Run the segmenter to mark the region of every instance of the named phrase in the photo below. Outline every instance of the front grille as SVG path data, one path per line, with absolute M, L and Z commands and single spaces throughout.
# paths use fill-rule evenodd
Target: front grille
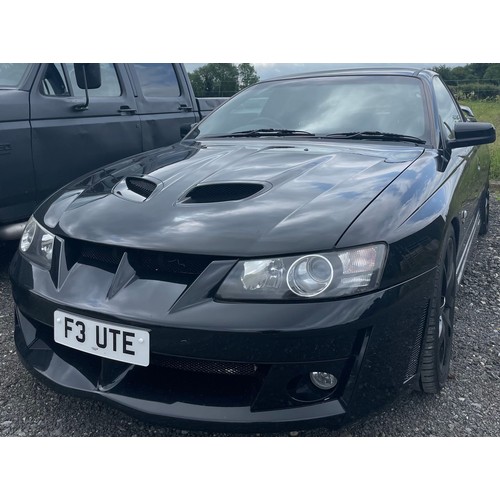
M 213 259 L 213 258 L 205 256 L 167 253 L 141 250 L 130 250 L 128 253 L 130 263 L 138 272 L 151 273 L 179 274 L 184 275 L 197 276 L 202 273 Z
M 68 239 L 65 243 L 66 253 L 71 259 L 70 266 L 76 262 L 86 263 L 114 271 L 116 270 L 125 252 L 127 252 L 129 262 L 138 275 L 145 277 L 151 276 L 160 278 L 171 278 L 176 276 L 185 277 L 193 280 L 202 273 L 215 258 L 209 256 L 163 252 L 147 250 L 140 250 Z
M 75 255 L 76 260 L 82 260 L 100 262 L 100 263 L 117 267 L 124 253 L 123 249 L 111 246 L 82 242 L 79 246 L 79 256 Z M 76 242 L 71 245 L 79 245 Z
M 138 177 L 126 177 L 126 184 L 128 189 L 136 193 L 145 198 L 148 198 L 156 188 L 158 186 L 154 182 Z
M 258 366 L 251 363 L 246 363 L 215 361 L 170 357 L 159 355 L 152 355 L 151 364 L 172 369 L 206 374 L 221 375 L 254 376 L 257 372 Z

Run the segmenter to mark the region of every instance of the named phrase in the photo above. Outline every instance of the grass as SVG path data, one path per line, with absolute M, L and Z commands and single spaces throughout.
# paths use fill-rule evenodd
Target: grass
M 499 136 L 500 132 L 500 101 L 466 101 L 464 100 L 459 103 L 468 106 L 471 108 L 478 121 L 482 121 L 492 123 L 495 127 Z M 500 138 L 497 138 L 496 142 L 489 145 L 491 157 L 491 179 L 500 181 Z

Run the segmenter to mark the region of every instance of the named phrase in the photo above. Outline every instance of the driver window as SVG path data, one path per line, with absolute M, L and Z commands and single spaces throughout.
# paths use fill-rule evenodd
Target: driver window
M 96 89 L 89 89 L 88 92 L 90 97 L 116 97 L 121 95 L 121 88 L 114 64 L 110 63 L 100 63 L 101 75 L 101 86 Z M 66 68 L 68 71 L 74 97 L 85 97 L 85 90 L 78 87 L 75 74 L 74 65 L 72 64 L 67 64 Z
M 444 126 L 445 139 L 449 140 L 454 138 L 454 129 L 455 123 L 462 121 L 462 116 L 449 92 L 440 79 L 436 77 L 433 81 L 433 84 L 436 96 L 438 111 L 439 115 Z

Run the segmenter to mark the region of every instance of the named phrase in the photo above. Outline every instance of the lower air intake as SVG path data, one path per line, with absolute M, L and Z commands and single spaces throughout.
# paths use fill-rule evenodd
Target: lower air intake
M 212 361 L 180 358 L 157 355 L 152 355 L 151 364 L 167 368 L 192 372 L 221 375 L 255 376 L 257 369 L 257 365 L 249 363 L 241 363 L 217 361 Z

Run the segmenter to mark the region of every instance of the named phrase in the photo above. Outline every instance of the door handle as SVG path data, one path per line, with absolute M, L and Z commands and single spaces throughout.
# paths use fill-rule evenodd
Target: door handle
M 179 111 L 184 111 L 189 112 L 193 110 L 193 107 L 186 104 L 180 104 L 178 108 Z
M 120 106 L 119 110 L 117 111 L 121 114 L 134 114 L 138 111 L 137 110 L 128 106 Z

